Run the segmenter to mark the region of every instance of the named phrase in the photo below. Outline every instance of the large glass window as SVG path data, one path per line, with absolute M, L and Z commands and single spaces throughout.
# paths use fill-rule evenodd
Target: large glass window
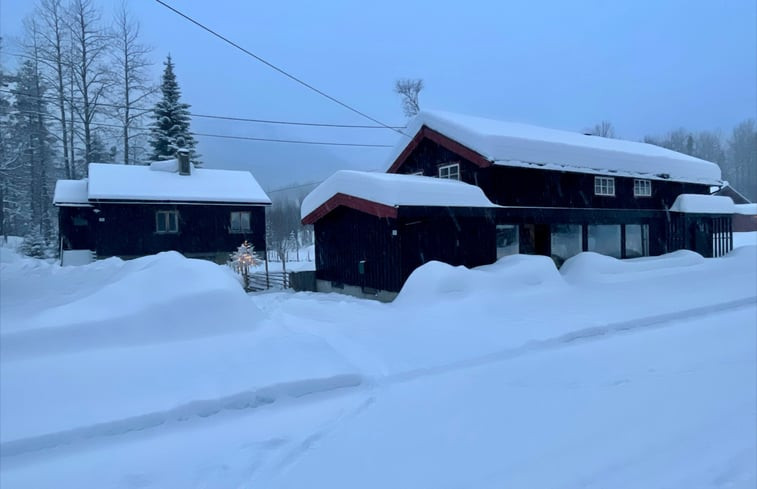
M 452 179 L 456 180 L 460 180 L 460 172 L 458 162 L 453 164 L 443 165 L 438 168 L 438 174 L 439 178 Z
M 560 224 L 551 226 L 551 255 L 559 266 L 566 260 L 582 251 L 582 228 L 580 224 Z
M 595 194 L 605 196 L 615 196 L 614 177 L 603 177 L 595 176 Z
M 251 213 L 248 211 L 243 212 L 230 212 L 230 233 L 248 233 L 251 231 L 250 216 Z
M 178 211 L 156 211 L 156 233 L 178 233 Z
M 649 226 L 646 224 L 627 224 L 626 229 L 625 256 L 628 258 L 640 257 L 649 255 Z
M 620 225 L 588 225 L 588 250 L 617 258 L 621 258 L 621 229 Z
M 519 233 L 517 225 L 496 225 L 496 235 L 497 257 L 498 259 L 505 256 L 519 253 Z

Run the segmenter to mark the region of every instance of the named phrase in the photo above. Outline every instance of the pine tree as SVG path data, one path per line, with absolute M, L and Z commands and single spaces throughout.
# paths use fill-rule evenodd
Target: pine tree
M 153 114 L 155 120 L 151 127 L 150 143 L 153 149 L 151 157 L 152 160 L 164 160 L 174 158 L 177 150 L 181 148 L 187 148 L 190 152 L 190 160 L 196 165 L 200 165 L 199 156 L 195 150 L 196 142 L 189 130 L 190 120 L 189 110 L 190 105 L 179 101 L 181 95 L 174 71 L 174 65 L 169 54 L 166 62 L 161 85 L 162 99 L 156 104 Z

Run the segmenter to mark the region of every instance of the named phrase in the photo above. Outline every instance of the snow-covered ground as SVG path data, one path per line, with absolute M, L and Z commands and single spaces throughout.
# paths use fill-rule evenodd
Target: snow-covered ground
M 175 488 L 436 487 L 755 487 L 757 451 L 757 250 L 754 233 L 737 238 L 741 246 L 724 258 L 706 259 L 685 250 L 661 257 L 621 261 L 587 252 L 567 261 L 559 273 L 548 258 L 516 255 L 473 271 L 431 262 L 415 272 L 393 304 L 385 304 L 333 294 L 283 292 L 245 295 L 230 269 L 168 253 L 126 262 L 114 258 L 84 266 L 63 268 L 0 249 L 0 488 L 59 487 Z

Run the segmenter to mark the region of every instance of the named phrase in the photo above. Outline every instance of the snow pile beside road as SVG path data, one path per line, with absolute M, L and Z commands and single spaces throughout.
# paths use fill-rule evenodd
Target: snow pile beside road
M 221 334 L 254 328 L 261 314 L 253 308 L 235 277 L 226 269 L 207 261 L 187 259 L 174 251 L 128 261 L 110 259 L 87 266 L 62 268 L 47 264 L 22 274 L 18 267 L 28 265 L 28 261 L 17 261 L 4 268 L 4 275 L 14 276 L 13 286 L 6 284 L 2 293 L 2 343 L 0 350 L 7 358 L 45 353 L 66 352 L 101 346 L 115 347 Z M 29 297 L 49 306 L 29 310 Z M 50 295 L 59 297 L 52 308 L 46 300 Z M 46 287 L 39 288 L 41 275 L 45 275 Z
M 520 294 L 546 287 L 560 286 L 562 282 L 561 278 L 553 262 L 549 257 L 541 256 L 513 255 L 501 259 L 493 264 L 470 269 L 462 266 L 453 266 L 437 261 L 427 263 L 415 270 L 409 277 L 395 301 L 396 305 L 416 302 L 426 304 L 432 302 L 488 293 L 494 293 L 503 295 Z

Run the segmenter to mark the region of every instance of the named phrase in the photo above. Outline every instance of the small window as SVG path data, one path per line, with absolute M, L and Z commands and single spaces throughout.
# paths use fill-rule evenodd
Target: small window
M 651 196 L 651 181 L 642 179 L 634 179 L 634 197 L 647 197 Z
M 614 196 L 615 194 L 614 177 L 601 177 L 597 176 L 595 179 L 595 195 Z
M 412 175 L 419 176 L 423 176 L 424 174 L 422 170 L 417 171 L 410 174 Z
M 230 215 L 230 229 L 229 227 L 231 233 L 249 233 L 251 230 L 251 214 L 248 210 L 244 212 L 231 212 Z
M 443 165 L 438 168 L 438 174 L 439 178 L 447 179 L 460 180 L 459 162 L 453 164 Z
M 156 211 L 156 233 L 178 233 L 178 211 Z

